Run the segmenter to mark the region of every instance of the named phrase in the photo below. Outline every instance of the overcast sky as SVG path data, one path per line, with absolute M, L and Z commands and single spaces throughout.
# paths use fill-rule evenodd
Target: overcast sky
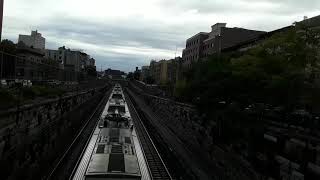
M 268 31 L 292 24 L 293 22 L 302 20 L 304 16 L 312 17 L 320 14 L 320 0 L 194 0 L 5 0 L 4 11 L 3 38 L 17 42 L 18 34 L 30 34 L 30 30 L 38 30 L 46 39 L 46 48 L 55 49 L 64 45 L 72 49 L 81 49 L 96 59 L 96 64 L 99 71 L 102 64 L 103 69 L 109 68 L 120 69 L 128 72 L 134 70 L 135 66 L 148 65 L 151 59 L 167 59 L 174 58 L 177 46 L 177 56 L 181 55 L 187 38 L 201 31 L 210 31 L 210 26 L 218 22 L 226 22 L 228 27 L 238 27 Z

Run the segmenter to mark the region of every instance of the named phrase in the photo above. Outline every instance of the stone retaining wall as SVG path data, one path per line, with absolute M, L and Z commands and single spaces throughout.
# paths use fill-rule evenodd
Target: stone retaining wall
M 129 88 L 135 92 L 135 94 L 143 98 L 147 105 L 152 108 L 154 113 L 171 131 L 175 133 L 180 140 L 186 145 L 188 149 L 198 154 L 208 161 L 210 161 L 214 164 L 223 163 L 225 167 L 219 167 L 216 169 L 217 177 L 224 179 L 227 179 L 236 177 L 238 178 L 255 179 L 255 174 L 246 167 L 241 165 L 242 162 L 238 159 L 238 164 L 234 164 L 235 160 L 234 161 L 235 156 L 226 153 L 220 148 L 215 145 L 215 139 L 219 134 L 219 127 L 223 126 L 218 122 L 222 122 L 225 117 L 226 119 L 226 112 L 217 110 L 215 118 L 209 121 L 197 112 L 196 108 L 191 105 L 177 102 L 172 100 L 151 95 L 144 92 L 145 91 L 134 84 L 136 83 L 130 83 Z
M 53 161 L 58 158 L 71 141 L 74 136 L 85 120 L 86 116 L 88 116 L 99 102 L 109 86 L 103 88 L 90 90 L 72 95 L 50 100 L 36 104 L 26 105 L 9 110 L 4 112 L 0 112 L 0 141 L 0 168 L 2 173 L 0 173 L 0 179 L 5 179 L 9 176 L 9 179 L 39 179 L 40 174 L 47 172 L 52 165 Z

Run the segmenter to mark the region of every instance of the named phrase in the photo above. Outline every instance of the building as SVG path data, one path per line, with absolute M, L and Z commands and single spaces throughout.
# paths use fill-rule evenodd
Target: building
M 150 63 L 150 73 L 156 84 L 165 84 L 167 81 L 167 61 L 165 60 L 161 60 L 157 62 L 154 60 L 153 59 Z
M 220 28 L 219 32 L 214 32 L 214 28 L 211 33 L 215 33 L 206 40 L 205 39 L 204 44 L 203 53 L 204 57 L 207 57 L 213 54 L 219 53 L 223 50 L 227 48 L 231 47 L 235 45 L 249 40 L 254 39 L 265 33 L 265 32 L 258 31 L 239 28 Z
M 16 73 L 16 78 L 19 79 L 38 81 L 39 81 L 47 79 L 47 75 L 48 76 L 46 67 L 44 63 L 44 54 L 41 50 L 37 49 L 30 48 L 30 47 L 25 46 L 21 42 L 18 46 L 17 51 L 17 55 L 21 58 L 17 58 L 17 60 L 15 69 Z
M 45 52 L 45 57 L 59 62 L 62 64 L 63 64 L 63 62 L 60 58 L 60 60 L 58 59 L 59 55 L 59 51 L 57 50 L 52 50 L 46 49 Z
M 157 62 L 158 61 L 153 60 L 150 62 L 149 71 L 151 76 L 155 81 L 156 84 L 163 85 L 169 84 L 174 85 L 177 79 L 179 66 L 179 62 L 180 62 L 182 58 L 181 57 L 177 57 L 177 58 L 169 60 L 161 60 Z
M 62 69 L 64 69 L 64 61 L 65 57 L 64 55 L 64 51 L 60 50 L 52 50 L 46 49 L 45 52 L 45 58 L 50 59 L 55 61 L 59 64 L 59 68 Z
M 72 51 L 69 49 L 68 48 L 65 52 L 65 56 L 64 63 L 65 67 L 67 65 L 71 67 L 72 65 L 73 67 L 75 72 L 80 72 L 81 68 L 81 53 L 83 52 L 77 51 Z
M 0 42 L 2 39 L 1 40 L 2 37 L 2 32 L 3 18 L 3 12 L 4 0 L 0 0 Z
M 146 82 L 147 78 L 150 77 L 150 70 L 149 66 L 142 66 L 141 69 L 140 81 Z
M 85 64 L 86 64 L 86 61 L 89 61 L 90 56 L 80 51 L 75 51 L 68 49 L 64 46 L 63 47 L 59 47 L 58 50 L 45 50 L 45 57 L 57 61 L 64 66 L 63 67 L 64 69 L 67 65 L 69 70 L 71 69 L 75 71 L 75 72 L 79 72 L 83 69 Z
M 95 59 L 94 58 L 90 58 L 87 63 L 86 66 L 91 66 L 95 67 Z
M 123 79 L 123 77 L 125 74 L 125 73 L 119 70 L 115 70 L 108 68 L 110 69 L 105 70 L 104 75 L 105 76 L 109 77 L 111 79 Z
M 89 62 L 90 56 L 87 54 L 83 52 L 80 52 L 80 69 L 81 71 L 85 71 L 86 67 L 89 66 Z
M 141 71 L 138 66 L 137 68 L 136 66 L 136 69 L 133 74 L 134 78 L 134 79 L 139 80 L 141 79 Z
M 193 36 L 186 41 L 186 47 L 183 51 L 183 67 L 187 68 L 191 68 L 192 64 L 213 54 L 219 53 L 225 49 L 236 45 L 237 44 L 253 39 L 266 32 L 260 31 L 251 30 L 240 28 L 230 28 L 226 27 L 226 23 L 218 23 L 210 27 L 212 28 L 210 33 L 205 32 L 201 32 Z
M 201 32 L 197 34 L 186 40 L 186 47 L 183 51 L 182 57 L 184 61 L 184 67 L 189 68 L 191 68 L 192 63 L 196 62 L 200 59 L 202 58 L 204 43 L 203 42 L 209 37 L 209 33 L 203 32 Z
M 177 78 L 178 74 L 179 66 L 179 62 L 181 58 L 182 57 L 178 57 L 174 59 L 172 59 L 167 61 L 167 83 L 172 84 L 170 85 L 175 85 L 176 82 L 178 77 Z
M 45 52 L 45 57 L 49 59 L 53 60 L 59 63 L 60 69 L 62 69 L 65 71 L 64 76 L 67 81 L 84 80 L 85 80 L 88 74 L 91 74 L 87 72 L 89 71 L 92 72 L 96 71 L 95 61 L 96 60 L 92 58 L 87 54 L 78 50 L 73 50 L 67 49 L 64 45 L 63 47 L 59 47 L 58 50 L 52 50 L 46 49 Z
M 23 42 L 27 47 L 31 47 L 31 48 L 44 50 L 45 48 L 45 38 L 39 33 L 37 32 L 39 31 L 33 31 L 32 30 L 31 35 L 19 35 L 18 42 Z
M 241 43 L 237 44 L 234 46 L 227 48 L 223 49 L 223 52 L 238 51 L 246 51 L 257 46 L 266 39 L 269 38 L 275 34 L 286 32 L 291 29 L 295 27 L 294 26 L 300 23 L 312 29 L 320 29 L 320 16 L 314 16 L 316 17 L 309 18 L 305 17 L 303 21 L 297 22 L 292 25 L 288 26 L 278 29 L 262 34 L 253 39 L 250 39 Z
M 115 70 L 108 68 L 110 69 L 105 70 L 105 74 L 106 76 L 111 75 L 120 76 L 125 74 L 125 73 L 119 70 Z
M 182 57 L 177 57 L 175 58 L 176 62 L 176 84 L 177 82 L 178 81 L 184 80 L 183 79 L 183 61 Z

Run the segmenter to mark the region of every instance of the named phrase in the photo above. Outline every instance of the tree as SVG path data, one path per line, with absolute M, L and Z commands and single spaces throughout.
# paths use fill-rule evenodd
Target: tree
M 315 78 L 315 73 L 319 71 L 319 66 L 320 38 L 318 30 L 297 26 L 288 30 L 281 32 L 275 34 L 257 46 L 245 52 L 224 53 L 218 56 L 212 56 L 206 61 L 195 64 L 193 69 L 186 74 L 186 84 L 180 89 L 178 94 L 187 97 L 184 99 L 191 102 L 195 98 L 201 99 L 200 103 L 202 107 L 207 107 L 210 103 L 222 100 L 229 100 L 241 102 L 245 104 L 252 102 L 263 102 L 278 105 L 284 105 L 291 106 L 300 102 L 299 98 L 303 97 L 308 91 L 303 90 L 306 86 L 305 81 L 307 79 Z
M 133 74 L 133 78 L 136 80 L 140 80 L 140 75 L 141 75 L 140 71 L 135 71 Z
M 16 44 L 15 44 L 11 41 L 7 39 L 5 39 L 1 41 L 0 46 L 0 51 L 1 51 L 12 54 L 16 54 Z
M 133 78 L 133 73 L 131 72 L 129 72 L 127 76 L 127 80 L 128 79 L 132 80 Z
M 145 83 L 150 84 L 154 84 L 155 82 L 155 81 L 151 76 L 147 76 L 145 80 Z
M 97 72 L 95 68 L 91 66 L 90 66 L 86 68 L 86 70 L 89 76 L 97 77 L 95 76 L 97 76 Z

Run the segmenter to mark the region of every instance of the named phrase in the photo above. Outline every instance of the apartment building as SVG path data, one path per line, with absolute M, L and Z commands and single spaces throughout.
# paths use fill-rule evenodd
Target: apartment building
M 178 58 L 167 60 L 161 60 L 157 62 L 158 61 L 153 60 L 150 62 L 149 71 L 149 72 L 151 76 L 155 81 L 155 83 L 160 85 L 169 84 L 175 84 L 177 78 L 179 66 L 179 64 L 182 58 L 180 57 L 176 57 Z
M 36 31 L 32 31 L 31 34 L 32 35 L 19 35 L 18 42 L 23 42 L 27 47 L 31 47 L 31 48 L 44 50 L 45 48 L 45 39 L 46 38 L 42 37 L 41 33 L 38 33 L 37 29 Z
M 246 41 L 256 38 L 266 32 L 239 28 L 230 28 L 226 27 L 226 23 L 217 23 L 211 27 L 211 32 L 201 32 L 193 36 L 186 41 L 186 47 L 183 51 L 182 60 L 183 58 L 183 67 L 188 69 L 192 67 L 192 64 L 208 57 L 213 54 L 219 53 L 225 49 Z

